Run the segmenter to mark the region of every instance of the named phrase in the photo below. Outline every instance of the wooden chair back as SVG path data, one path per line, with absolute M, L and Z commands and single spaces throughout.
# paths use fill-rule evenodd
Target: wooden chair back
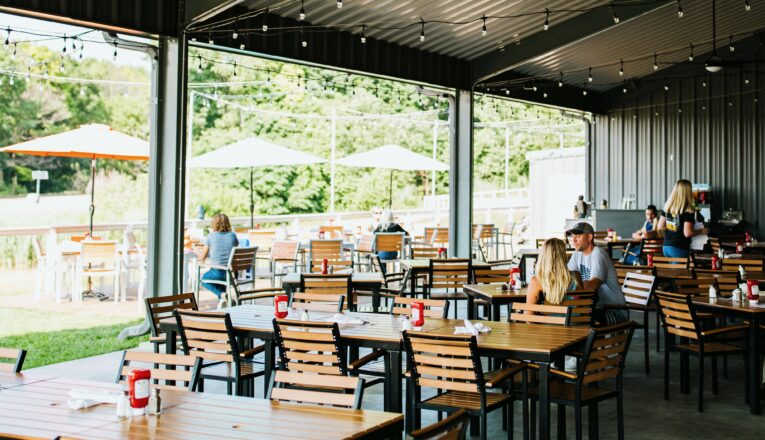
M 490 240 L 494 238 L 494 232 L 495 224 L 472 224 L 472 235 L 474 240 Z
M 70 241 L 80 243 L 85 240 L 100 240 L 103 238 L 99 236 L 92 236 L 92 237 L 87 233 L 80 235 L 74 235 L 70 236 Z
M 669 267 L 671 268 L 656 268 L 655 273 L 657 278 L 670 279 L 690 279 L 694 278 L 693 270 L 680 267 L 678 268 Z
M 117 261 L 117 242 L 112 240 L 84 240 L 81 242 L 82 248 L 80 256 L 81 266 L 85 268 L 96 269 L 114 269 Z
M 657 269 L 689 269 L 689 257 L 682 258 L 666 257 L 661 255 L 657 255 L 653 257 L 653 266 Z
M 426 427 L 410 432 L 406 439 L 411 440 L 466 440 L 467 428 L 469 418 L 469 413 L 463 407 L 444 419 Z
M 260 252 L 269 253 L 271 250 L 274 242 L 276 238 L 276 231 L 272 230 L 251 229 L 247 231 L 247 234 L 250 246 L 253 246 L 258 248 Z
M 646 259 L 646 257 L 649 253 L 655 256 L 663 256 L 663 248 L 664 240 L 661 238 L 648 238 L 642 240 L 641 245 L 641 255 L 642 259 Z
M 292 295 L 291 306 L 299 310 L 333 312 L 341 311 L 345 305 L 345 301 L 352 294 L 351 276 L 346 274 L 301 274 L 301 291 Z
M 329 240 L 311 240 L 309 243 L 309 272 L 315 272 L 320 271 L 322 265 L 323 259 L 327 259 L 330 266 L 352 266 L 352 261 L 345 259 L 342 248 L 344 241 L 337 239 Z
M 324 225 L 319 227 L 319 235 L 324 234 L 324 239 L 338 239 L 343 240 L 344 228 L 342 225 Z
M 594 231 L 593 238 L 594 239 L 606 239 L 608 236 L 608 231 Z
M 228 268 L 232 273 L 232 279 L 234 279 L 239 272 L 254 268 L 256 255 L 258 250 L 258 246 L 252 246 L 248 247 L 236 247 L 232 248 L 231 253 L 229 257 Z
M 198 310 L 198 306 L 195 296 L 193 292 L 188 292 L 180 294 L 147 298 L 145 300 L 148 321 L 150 322 L 152 336 L 156 338 L 163 334 L 159 326 L 159 322 L 163 319 L 173 317 L 174 310 Z
M 617 274 L 617 278 L 620 285 L 623 285 L 626 277 L 627 273 L 639 273 L 651 275 L 655 275 L 655 268 L 651 267 L 652 266 L 640 265 L 636 266 L 632 265 L 620 264 L 616 263 L 618 264 L 614 264 Z
M 738 271 L 738 267 L 741 266 L 745 269 L 746 272 L 761 272 L 765 269 L 763 265 L 765 262 L 765 260 L 761 259 L 754 259 L 732 258 L 724 258 L 722 261 L 722 271 Z
M 448 289 L 461 290 L 464 284 L 469 284 L 472 270 L 471 259 L 431 259 L 429 262 L 428 285 L 429 289 Z
M 403 284 L 405 283 L 406 275 L 403 271 L 395 272 L 387 271 L 383 273 L 384 287 L 389 288 L 394 287 L 399 287 L 403 288 Z M 382 263 L 380 259 L 377 255 L 372 255 L 370 258 L 372 269 L 373 272 L 377 272 L 382 273 Z
M 130 372 L 135 369 L 143 368 L 151 370 L 152 387 L 163 389 L 186 389 L 190 391 L 195 390 L 202 359 L 196 356 L 190 355 L 166 354 L 132 350 L 125 350 L 123 354 L 116 380 L 116 383 L 125 383 Z M 175 385 L 167 384 L 174 381 Z
M 737 270 L 731 271 L 701 269 L 695 269 L 694 272 L 697 279 L 713 279 L 716 281 L 718 289 L 722 292 L 729 293 L 739 287 L 739 274 Z
M 567 293 L 563 300 L 559 305 L 564 306 L 569 308 L 571 315 L 569 321 L 569 325 L 584 325 L 591 326 L 593 322 L 593 311 L 597 298 L 597 293 L 593 290 L 579 290 L 577 291 L 571 291 Z M 545 305 L 555 305 L 545 301 Z
M 650 303 L 656 284 L 656 277 L 651 274 L 635 272 L 628 272 L 625 276 L 622 286 L 622 290 L 626 303 L 646 307 Z
M 521 322 L 537 324 L 544 324 L 566 326 L 570 325 L 572 308 L 563 305 L 536 304 L 517 302 L 511 305 L 512 309 L 510 315 L 509 320 L 515 322 Z
M 297 261 L 299 251 L 300 243 L 299 241 L 285 240 L 276 240 L 272 242 L 270 256 L 272 261 L 278 262 Z
M 707 242 L 711 249 L 714 254 L 717 255 L 721 247 L 720 241 L 719 238 L 715 237 L 708 237 L 708 242 Z
M 174 310 L 174 314 L 178 325 L 182 343 L 185 354 L 197 356 L 204 361 L 233 363 L 238 369 L 240 354 L 229 314 L 221 312 L 204 312 L 188 310 Z
M 347 376 L 347 368 L 345 352 L 340 345 L 340 336 L 338 323 L 286 320 L 274 319 L 273 323 L 276 339 L 279 349 L 281 369 L 292 372 Z
M 283 402 L 290 402 L 303 404 L 307 403 L 322 406 L 337 407 L 351 409 L 360 409 L 363 390 L 364 379 L 358 377 L 303 373 L 288 371 L 276 371 L 272 376 L 267 396 L 268 399 Z
M 375 252 L 398 252 L 400 257 L 403 254 L 405 235 L 404 233 L 386 233 L 380 232 L 375 234 L 374 248 Z
M 407 353 L 409 357 L 411 378 L 416 386 L 434 388 L 440 391 L 473 392 L 481 392 L 485 390 L 481 361 L 478 355 L 476 339 L 473 335 L 437 335 L 426 333 L 403 331 L 403 338 Z
M 372 253 L 376 235 L 372 234 L 364 234 L 359 239 L 358 245 L 356 248 L 358 252 L 365 253 Z
M 449 239 L 449 227 L 424 227 L 424 241 L 432 245 L 439 245 L 441 246 L 447 244 Z
M 22 349 L 8 348 L 0 347 L 0 372 L 18 373 L 22 370 L 24 361 L 26 356 L 26 351 Z
M 507 268 L 483 267 L 476 268 L 473 268 L 473 282 L 477 284 L 486 284 L 507 283 L 510 277 L 511 269 Z
M 612 378 L 617 378 L 623 373 L 626 357 L 634 331 L 635 322 L 628 322 L 591 330 L 583 351 L 583 357 L 577 372 L 577 382 L 579 386 L 593 383 Z
M 411 304 L 414 302 L 422 302 L 424 306 L 424 316 L 427 318 L 447 318 L 449 305 L 448 300 L 425 299 L 398 296 L 393 299 L 393 306 L 390 311 L 394 315 L 411 315 Z
M 675 292 L 679 294 L 694 296 L 707 294 L 711 285 L 716 285 L 715 279 L 710 278 L 690 279 L 683 279 L 674 279 L 673 281 Z
M 697 321 L 692 303 L 691 296 L 660 291 L 656 291 L 655 296 L 665 332 L 682 337 L 690 338 L 696 340 L 699 338 Z
M 418 245 L 413 245 L 411 248 L 411 257 L 414 259 L 433 259 L 438 258 L 438 253 L 439 247 L 426 246 Z

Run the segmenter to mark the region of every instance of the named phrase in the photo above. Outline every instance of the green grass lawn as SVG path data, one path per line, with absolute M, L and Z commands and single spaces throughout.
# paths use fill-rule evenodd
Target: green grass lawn
M 117 334 L 126 327 L 139 324 L 141 319 L 126 320 L 112 316 L 97 316 L 81 314 L 44 312 L 40 311 L 14 308 L 0 309 L 0 346 L 27 349 L 27 355 L 24 365 L 24 369 L 32 368 L 136 347 L 142 342 L 147 340 L 148 336 L 130 338 L 124 341 L 117 341 Z

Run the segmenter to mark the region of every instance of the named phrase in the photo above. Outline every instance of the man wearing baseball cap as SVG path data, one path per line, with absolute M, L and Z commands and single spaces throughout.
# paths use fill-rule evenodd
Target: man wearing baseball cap
M 600 325 L 609 325 L 628 320 L 629 316 L 627 309 L 617 308 L 609 308 L 605 306 L 625 306 L 625 300 L 619 284 L 616 271 L 606 251 L 594 245 L 594 231 L 591 225 L 585 222 L 580 222 L 567 231 L 566 235 L 570 237 L 575 250 L 568 263 L 569 270 L 580 273 L 585 289 L 596 290 L 598 294 L 598 300 L 594 313 L 595 321 Z

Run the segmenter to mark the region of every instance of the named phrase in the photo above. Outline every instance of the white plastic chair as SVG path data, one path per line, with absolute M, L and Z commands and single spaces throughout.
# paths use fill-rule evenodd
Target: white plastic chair
M 82 291 L 78 291 L 82 287 L 83 277 L 91 278 L 98 277 L 113 277 L 114 281 L 114 302 L 119 301 L 120 291 L 120 260 L 117 254 L 117 242 L 104 240 L 82 240 L 82 248 L 77 266 L 77 280 L 76 284 L 78 292 L 73 292 L 73 300 L 78 303 L 82 303 Z M 123 290 L 123 302 L 125 299 L 125 294 Z

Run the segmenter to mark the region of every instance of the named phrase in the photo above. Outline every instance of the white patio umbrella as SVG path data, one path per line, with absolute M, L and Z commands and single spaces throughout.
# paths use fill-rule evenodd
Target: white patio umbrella
M 251 227 L 254 227 L 254 213 L 253 176 L 254 168 L 262 167 L 306 165 L 326 162 L 322 158 L 309 154 L 287 148 L 277 144 L 254 137 L 250 137 L 195 157 L 188 160 L 187 165 L 192 168 L 250 168 L 250 207 Z
M 394 170 L 405 171 L 444 171 L 450 169 L 447 165 L 426 156 L 415 153 L 398 145 L 388 144 L 360 153 L 355 154 L 338 159 L 335 163 L 353 167 L 364 167 L 390 169 L 389 202 L 389 210 L 392 205 L 392 196 L 393 174 Z

